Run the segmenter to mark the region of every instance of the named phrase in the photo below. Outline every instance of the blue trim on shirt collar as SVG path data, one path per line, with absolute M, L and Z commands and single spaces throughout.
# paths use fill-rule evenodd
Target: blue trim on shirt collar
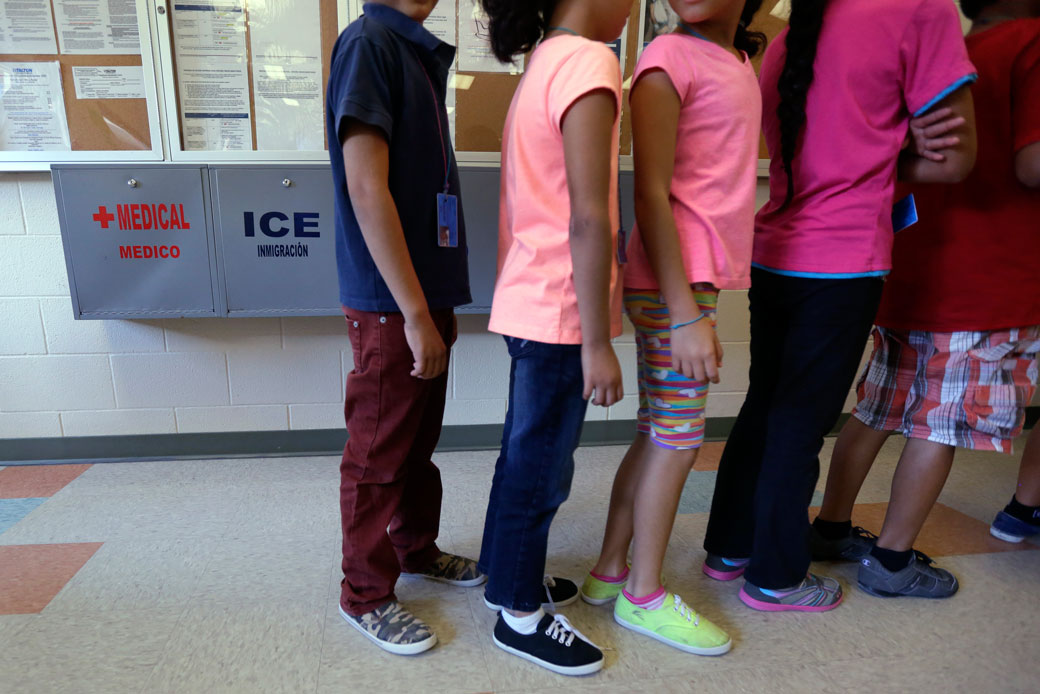
M 769 267 L 753 262 L 752 267 L 778 275 L 791 277 L 813 279 L 847 279 L 866 278 L 883 277 L 890 274 L 890 270 L 884 270 L 856 273 L 822 273 L 806 272 L 782 270 Z
M 417 22 L 403 13 L 386 5 L 371 2 L 363 4 L 363 14 L 382 24 L 411 42 L 423 47 L 432 52 L 436 52 L 442 46 L 448 46 Z
M 951 85 L 943 90 L 920 109 L 913 114 L 915 118 L 923 115 L 960 88 L 966 85 L 974 83 L 978 80 L 978 73 L 972 73 L 960 78 Z

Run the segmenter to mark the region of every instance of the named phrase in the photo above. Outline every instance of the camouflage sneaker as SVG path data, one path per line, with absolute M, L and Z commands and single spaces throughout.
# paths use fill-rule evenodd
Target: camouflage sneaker
M 420 577 L 460 587 L 471 587 L 483 584 L 488 579 L 478 568 L 476 562 L 470 559 L 449 553 L 442 553 L 439 558 L 426 568 L 418 572 L 402 574 L 408 576 Z
M 855 525 L 847 536 L 837 540 L 830 540 L 823 537 L 815 527 L 812 528 L 810 539 L 811 554 L 814 561 L 859 561 L 870 553 L 877 540 L 877 536 L 861 527 Z
M 340 614 L 349 623 L 380 648 L 391 653 L 402 655 L 415 655 L 431 649 L 437 642 L 437 638 L 430 628 L 407 611 L 395 600 L 383 606 L 365 614 L 356 617 L 348 614 L 340 605 Z

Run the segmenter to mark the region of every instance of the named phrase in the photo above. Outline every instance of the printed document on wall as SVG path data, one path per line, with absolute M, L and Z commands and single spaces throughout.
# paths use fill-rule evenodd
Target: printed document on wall
M 183 145 L 185 150 L 252 150 L 251 116 L 246 53 L 246 27 L 244 7 L 241 0 L 225 1 L 218 5 L 177 3 L 173 5 L 173 28 L 179 98 L 182 119 Z
M 52 55 L 57 54 L 57 47 L 52 19 L 50 0 L 20 0 L 16 2 L 0 2 L 0 54 L 41 54 Z
M 498 61 L 492 52 L 488 37 L 488 19 L 478 0 L 459 0 L 458 68 L 459 72 L 476 72 L 517 73 L 522 72 L 523 58 L 519 58 L 513 63 L 504 64 Z
M 323 104 L 320 13 L 319 0 L 249 0 L 249 18 L 257 144 L 258 150 L 320 151 L 325 148 Z
M 146 99 L 143 77 L 143 68 L 139 66 L 72 66 L 76 99 Z
M 0 150 L 15 151 L 70 151 L 71 145 L 66 116 L 61 79 L 60 64 L 56 62 L 10 62 L 0 64 Z
M 135 0 L 54 0 L 55 20 L 62 54 L 83 55 L 135 55 L 141 52 Z
M 423 23 L 423 27 L 443 42 L 455 47 L 457 39 L 457 27 L 456 20 L 457 4 L 456 0 L 441 0 L 434 8 L 429 16 Z

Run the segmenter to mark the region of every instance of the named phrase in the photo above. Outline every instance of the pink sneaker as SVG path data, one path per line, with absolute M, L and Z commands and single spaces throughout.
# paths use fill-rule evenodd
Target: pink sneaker
M 759 588 L 746 581 L 739 594 L 740 600 L 753 609 L 773 612 L 786 611 L 821 612 L 836 608 L 843 601 L 843 591 L 839 582 L 832 578 L 818 576 L 810 572 L 802 583 L 792 588 L 777 590 Z
M 708 553 L 702 568 L 703 573 L 714 580 L 723 581 L 732 581 L 742 576 L 750 560 L 748 559 L 731 559 Z

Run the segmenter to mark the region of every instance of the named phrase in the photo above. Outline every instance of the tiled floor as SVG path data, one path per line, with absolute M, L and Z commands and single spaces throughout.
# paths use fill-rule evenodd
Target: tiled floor
M 960 576 L 962 591 L 950 601 L 878 600 L 854 588 L 855 566 L 818 566 L 842 579 L 849 590 L 845 606 L 823 615 L 764 614 L 749 610 L 736 598 L 737 585 L 713 583 L 700 574 L 701 544 L 720 445 L 707 447 L 688 485 L 665 569 L 670 587 L 730 631 L 736 644 L 731 654 L 713 660 L 686 655 L 616 628 L 608 608 L 572 605 L 564 611 L 591 639 L 608 648 L 606 670 L 590 679 L 566 680 L 501 653 L 488 639 L 495 616 L 482 605 L 480 590 L 453 589 L 410 579 L 400 583 L 399 597 L 435 627 L 442 643 L 432 652 L 409 660 L 384 654 L 343 623 L 337 613 L 339 541 L 336 458 L 236 460 L 0 469 L 0 692 L 115 692 L 311 692 L 387 694 L 425 692 L 825 692 L 863 691 L 1032 692 L 1040 691 L 1040 545 L 1011 546 L 988 537 L 988 522 L 1013 491 L 1017 459 L 961 453 L 948 486 L 918 545 Z M 581 449 L 571 500 L 561 509 L 551 537 L 549 567 L 556 573 L 578 578 L 595 560 L 613 474 L 624 448 Z M 476 555 L 495 452 L 439 454 L 446 489 L 441 542 L 446 550 Z M 856 521 L 878 530 L 900 442 L 890 443 L 864 488 Z

